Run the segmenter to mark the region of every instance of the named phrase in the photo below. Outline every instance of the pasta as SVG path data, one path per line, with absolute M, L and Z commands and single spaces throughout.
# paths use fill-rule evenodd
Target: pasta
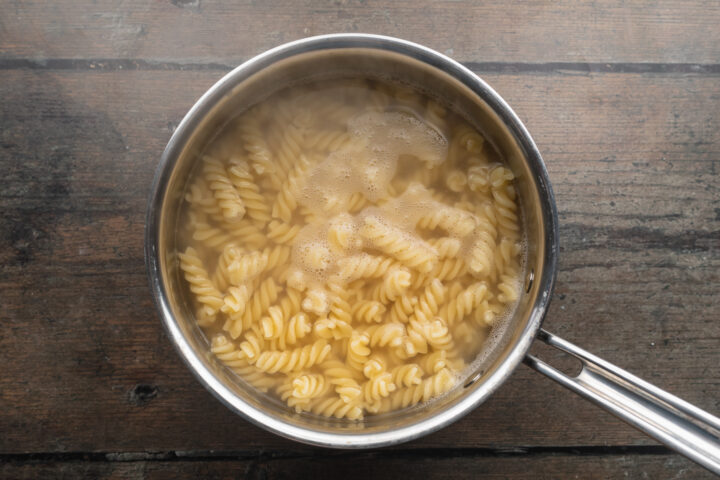
M 459 385 L 466 365 L 473 361 L 500 320 L 511 313 L 521 297 L 523 234 L 514 175 L 477 130 L 446 106 L 410 88 L 372 80 L 336 80 L 296 86 L 274 94 L 231 120 L 222 132 L 206 146 L 185 191 L 177 259 L 194 317 L 207 336 L 212 355 L 251 387 L 273 395 L 293 411 L 353 421 L 432 400 Z

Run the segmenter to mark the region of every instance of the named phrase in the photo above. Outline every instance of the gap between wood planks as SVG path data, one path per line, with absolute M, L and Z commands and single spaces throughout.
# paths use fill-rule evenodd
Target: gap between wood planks
M 493 73 L 560 73 L 564 72 L 585 74 L 592 73 L 668 74 L 691 74 L 714 75 L 720 74 L 720 64 L 674 63 L 602 63 L 568 62 L 531 63 L 517 62 L 461 62 L 464 66 L 476 72 Z M 48 70 L 83 70 L 106 71 L 134 70 L 185 71 L 230 71 L 238 65 L 219 63 L 195 63 L 167 62 L 137 59 L 74 59 L 0 58 L 0 70 L 25 69 Z
M 354 457 L 366 457 L 370 459 L 412 459 L 416 458 L 431 459 L 472 458 L 572 456 L 578 457 L 587 456 L 668 455 L 677 454 L 664 446 L 648 445 L 646 446 L 582 446 L 560 447 L 511 447 L 498 449 L 486 448 L 433 448 L 342 451 L 325 449 L 307 450 L 256 450 L 222 451 L 205 450 L 150 452 L 83 452 L 8 454 L 0 454 L 0 463 L 51 462 L 63 462 L 86 461 L 98 462 L 173 461 L 182 462 L 199 461 L 256 460 L 308 459 L 318 457 L 340 459 Z

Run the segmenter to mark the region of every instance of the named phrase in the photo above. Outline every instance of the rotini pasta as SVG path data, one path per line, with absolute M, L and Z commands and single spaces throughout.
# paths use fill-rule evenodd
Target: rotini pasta
M 211 157 L 207 156 L 204 159 L 204 173 L 210 189 L 211 189 L 224 218 L 231 221 L 240 221 L 246 212 L 245 206 L 237 191 L 229 179 L 227 172 L 221 161 Z
M 270 221 L 270 210 L 266 200 L 261 194 L 258 186 L 255 182 L 248 165 L 243 159 L 234 157 L 229 160 L 229 167 L 228 172 L 230 181 L 234 186 L 246 209 L 247 215 L 262 227 Z
M 291 88 L 264 100 L 238 116 L 199 155 L 199 164 L 184 193 L 185 205 L 178 234 L 178 267 L 193 303 L 187 307 L 210 340 L 210 353 L 250 387 L 275 395 L 292 410 L 351 421 L 432 400 L 453 388 L 480 351 L 490 331 L 504 315 L 511 314 L 521 295 L 523 241 L 515 178 L 480 133 L 449 108 L 412 89 L 374 80 L 340 81 Z

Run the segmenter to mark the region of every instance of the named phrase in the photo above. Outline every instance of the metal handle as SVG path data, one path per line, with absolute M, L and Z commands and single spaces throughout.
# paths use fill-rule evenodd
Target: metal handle
M 524 362 L 529 366 L 578 394 L 590 400 L 626 422 L 715 473 L 720 475 L 720 419 L 666 392 L 598 357 L 544 330 L 540 330 L 538 338 L 550 345 L 577 358 L 584 366 L 577 376 L 570 377 L 531 355 L 526 356 Z

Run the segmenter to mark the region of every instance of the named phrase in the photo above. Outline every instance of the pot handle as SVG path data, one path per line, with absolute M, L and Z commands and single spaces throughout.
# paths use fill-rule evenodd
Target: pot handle
M 538 338 L 547 344 L 573 356 L 582 363 L 582 370 L 575 376 L 568 376 L 539 359 L 529 354 L 524 359 L 525 364 L 598 405 L 638 429 L 715 473 L 720 475 L 720 419 L 584 350 L 567 341 L 541 329 Z

